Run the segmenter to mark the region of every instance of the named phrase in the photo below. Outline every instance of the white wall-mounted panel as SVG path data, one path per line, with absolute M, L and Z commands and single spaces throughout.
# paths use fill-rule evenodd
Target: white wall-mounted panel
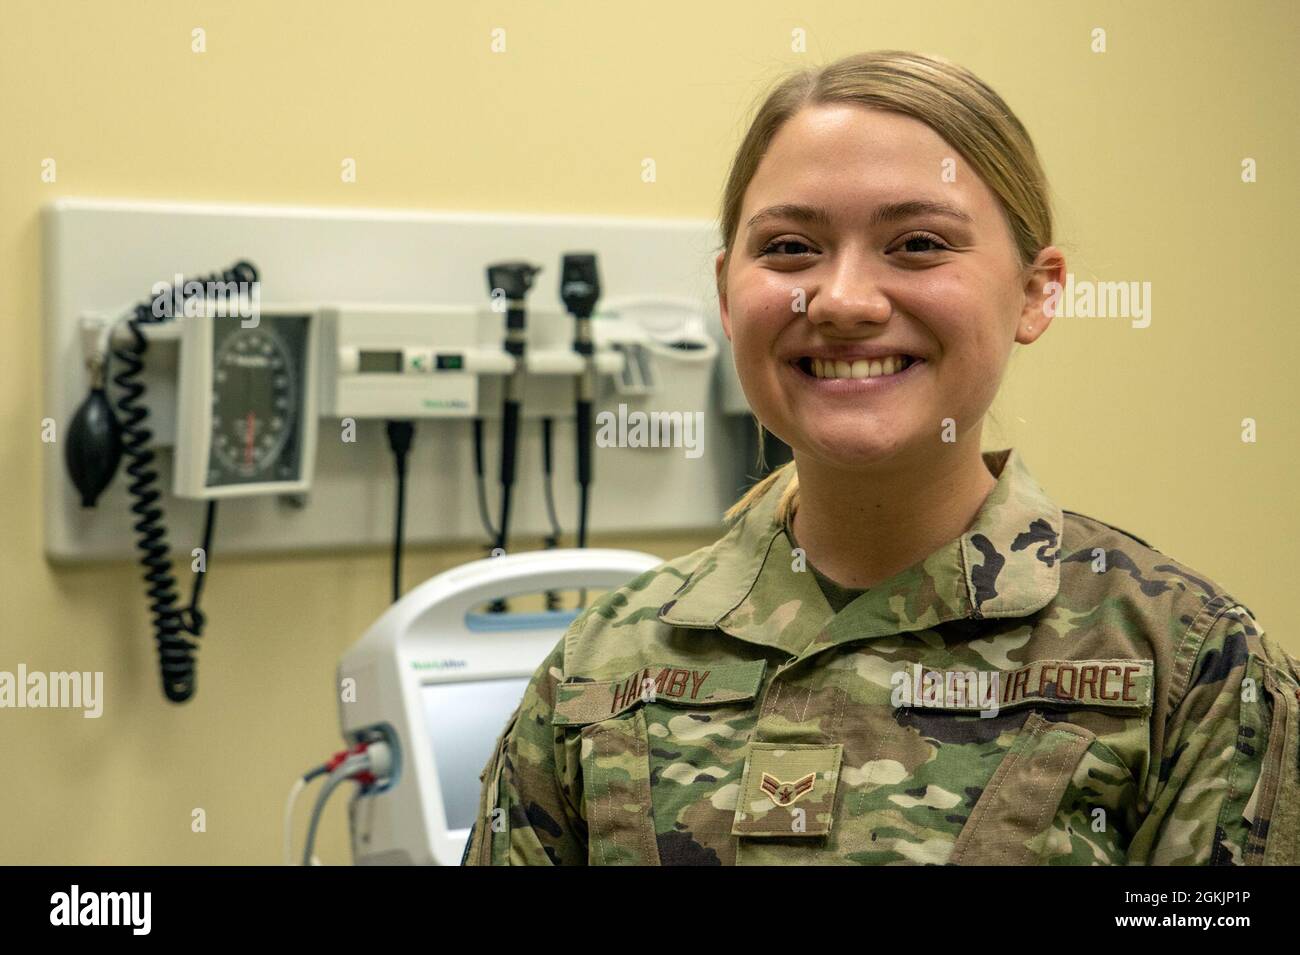
M 485 267 L 492 261 L 521 258 L 543 266 L 529 298 L 530 309 L 562 311 L 558 291 L 561 256 L 567 252 L 597 252 L 605 303 L 651 299 L 697 302 L 725 363 L 730 353 L 718 320 L 713 275 L 716 229 L 710 221 L 453 213 L 64 199 L 47 206 L 44 223 L 46 415 L 65 430 L 87 389 L 77 330 L 81 313 L 117 311 L 149 297 L 153 283 L 221 271 L 240 259 L 250 259 L 261 273 L 261 298 L 266 302 L 418 304 L 480 308 L 489 302 Z M 590 533 L 671 531 L 719 527 L 721 512 L 739 495 L 746 463 L 741 458 L 747 420 L 724 414 L 716 374 L 710 376 L 703 408 L 677 403 L 690 389 L 673 386 L 652 397 L 619 397 L 605 383 L 596 409 L 704 411 L 703 454 L 690 458 L 682 448 L 596 448 Z M 240 553 L 387 545 L 393 530 L 394 479 L 382 421 L 359 421 L 356 443 L 341 442 L 337 422 L 321 419 L 315 482 L 303 508 L 273 497 L 224 501 L 220 507 L 214 552 Z M 472 427 L 468 421 L 420 421 L 410 463 L 406 531 L 407 543 L 487 540 L 479 521 L 473 473 Z M 125 472 L 120 472 L 96 508 L 83 510 L 64 471 L 62 444 L 47 445 L 45 496 L 47 554 L 53 559 L 109 559 L 135 555 Z M 542 491 L 540 423 L 530 419 L 523 425 L 511 535 L 535 539 L 549 530 Z M 558 421 L 554 487 L 557 512 L 565 533 L 572 535 L 576 521 L 572 416 Z M 166 495 L 161 499 L 174 555 L 185 556 L 199 543 L 203 504 Z M 496 422 L 488 424 L 488 495 L 494 521 L 498 496 Z M 157 460 L 163 489 L 169 490 L 172 461 L 166 451 Z M 485 401 L 500 393 L 484 387 Z

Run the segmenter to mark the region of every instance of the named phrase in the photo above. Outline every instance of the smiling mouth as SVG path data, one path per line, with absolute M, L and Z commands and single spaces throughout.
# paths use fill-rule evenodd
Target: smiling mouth
M 790 363 L 806 376 L 817 379 L 840 379 L 844 380 L 886 378 L 903 372 L 915 365 L 923 363 L 924 359 L 901 355 L 888 357 L 884 359 L 848 361 L 835 361 L 804 357 Z

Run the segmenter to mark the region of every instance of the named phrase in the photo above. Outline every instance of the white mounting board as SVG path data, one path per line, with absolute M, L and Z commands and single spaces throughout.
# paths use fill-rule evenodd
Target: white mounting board
M 649 299 L 697 301 L 709 332 L 719 342 L 723 400 L 738 389 L 727 379 L 730 353 L 718 319 L 713 267 L 718 235 L 711 221 L 237 205 L 64 198 L 44 209 L 45 407 L 62 436 L 88 388 L 78 337 L 80 314 L 117 311 L 149 298 L 153 283 L 221 271 L 243 258 L 257 265 L 263 301 L 391 303 L 483 307 L 488 301 L 486 265 L 499 260 L 524 259 L 544 266 L 528 299 L 530 310 L 562 311 L 558 290 L 562 254 L 590 250 L 598 255 L 603 294 L 601 304 Z M 338 441 L 336 422 L 322 418 L 314 486 L 301 509 L 272 496 L 221 502 L 213 551 L 230 554 L 389 546 L 393 535 L 395 481 L 382 421 L 358 421 L 356 443 Z M 715 529 L 744 484 L 744 420 L 724 413 L 716 380 L 705 412 L 702 456 L 690 459 L 681 448 L 596 448 L 588 534 Z M 406 524 L 407 544 L 488 541 L 479 519 L 473 468 L 472 426 L 469 421 L 419 421 L 409 469 Z M 136 555 L 125 464 L 94 509 L 83 509 L 66 475 L 62 440 L 44 446 L 46 555 L 55 560 L 119 559 Z M 543 494 L 540 424 L 523 423 L 512 504 L 511 535 L 526 550 L 549 530 Z M 204 504 L 170 496 L 171 456 L 165 450 L 155 459 L 171 553 L 186 563 L 200 540 Z M 569 547 L 577 524 L 572 416 L 555 422 L 555 509 Z M 484 458 L 489 511 L 495 523 L 499 505 L 497 425 L 489 420 Z M 640 401 L 604 391 L 595 407 L 687 411 L 666 394 Z

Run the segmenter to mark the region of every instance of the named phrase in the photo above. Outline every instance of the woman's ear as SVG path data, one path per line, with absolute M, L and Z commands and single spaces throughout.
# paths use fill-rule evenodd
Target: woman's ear
M 731 325 L 725 288 L 725 274 L 727 253 L 725 249 L 719 252 L 715 260 L 715 281 L 717 289 L 721 322 L 728 341 L 732 341 Z
M 1039 252 L 1034 261 L 1025 271 L 1024 303 L 1016 331 L 1015 341 L 1021 344 L 1031 344 L 1046 331 L 1055 315 L 1056 307 L 1066 280 L 1066 263 L 1060 250 L 1054 246 L 1047 246 Z

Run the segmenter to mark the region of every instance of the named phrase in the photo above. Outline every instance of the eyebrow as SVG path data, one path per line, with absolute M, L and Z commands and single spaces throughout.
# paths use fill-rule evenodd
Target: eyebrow
M 869 220 L 869 226 L 874 226 L 922 215 L 940 215 L 970 224 L 974 222 L 972 216 L 956 206 L 941 201 L 925 200 L 909 200 L 904 202 L 887 203 L 877 208 Z M 785 218 L 826 228 L 830 227 L 830 215 L 824 208 L 786 203 L 768 207 L 758 212 L 747 221 L 747 228 L 752 228 L 763 220 L 771 218 Z

